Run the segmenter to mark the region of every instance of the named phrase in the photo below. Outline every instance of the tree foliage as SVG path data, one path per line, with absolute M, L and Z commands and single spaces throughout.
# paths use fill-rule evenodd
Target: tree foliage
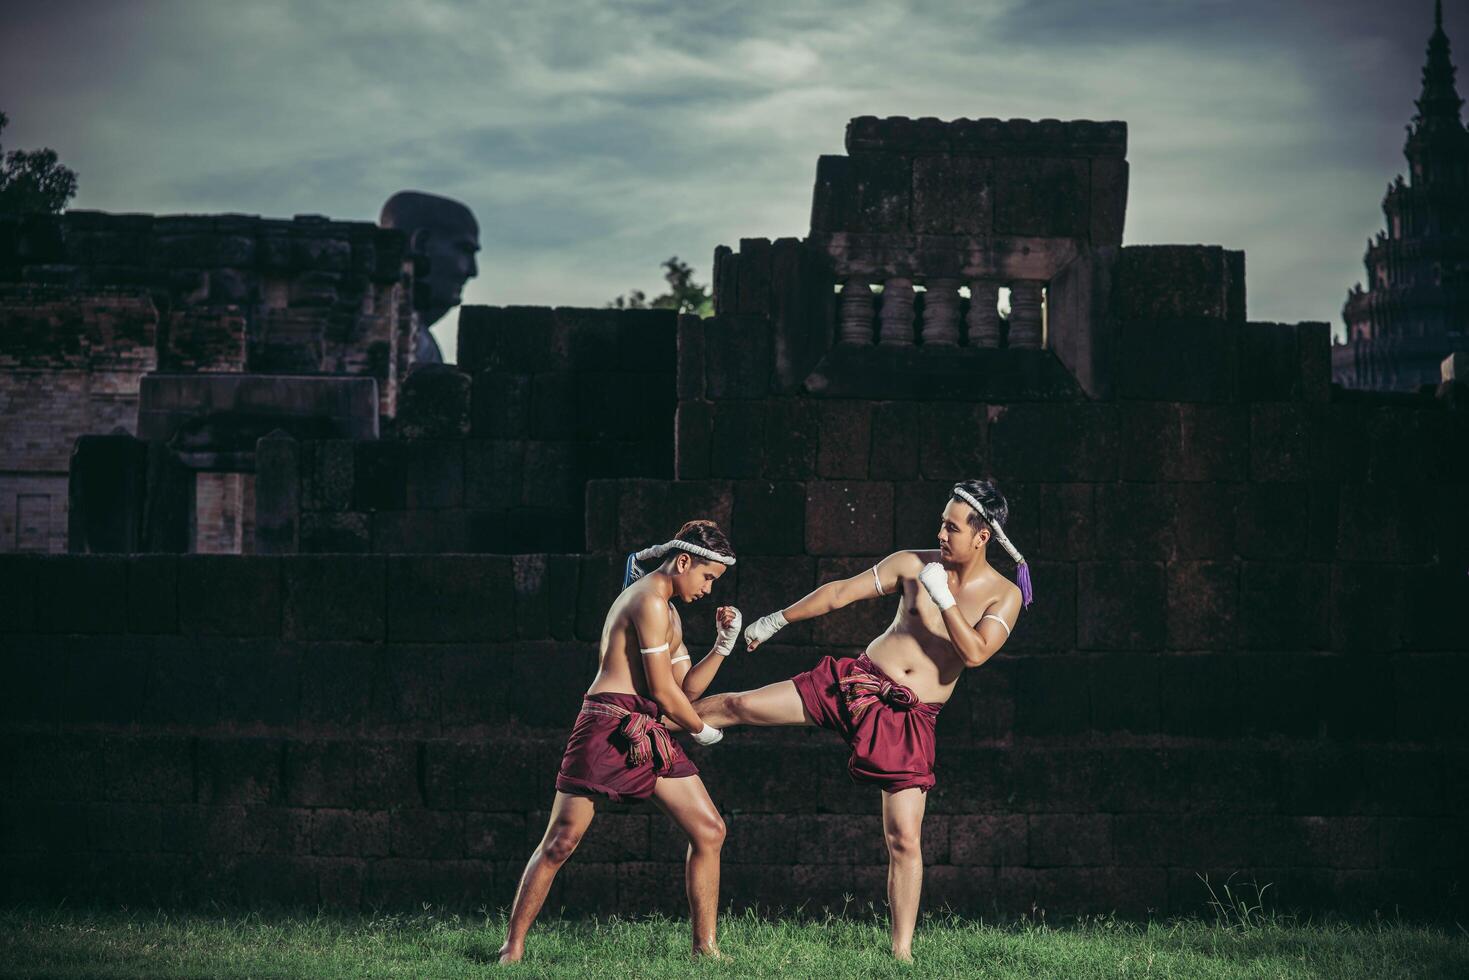
M 77 191 L 77 174 L 59 163 L 56 152 L 48 148 L 33 151 L 13 150 L 6 154 L 0 146 L 0 212 L 60 212 Z M 4 113 L 0 111 L 0 133 L 9 121 Z
M 712 293 L 709 288 L 694 281 L 692 267 L 674 256 L 662 263 L 665 279 L 668 284 L 668 292 L 649 300 L 643 290 L 632 290 L 627 294 L 617 297 L 607 305 L 619 309 L 667 309 L 704 316 L 712 315 L 713 309 Z

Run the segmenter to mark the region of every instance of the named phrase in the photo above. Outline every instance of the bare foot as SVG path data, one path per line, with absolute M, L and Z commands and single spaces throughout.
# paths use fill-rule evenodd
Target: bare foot
M 703 946 L 694 946 L 692 950 L 692 955 L 697 958 L 705 958 L 713 960 L 718 960 L 730 963 L 731 959 L 727 954 L 723 954 L 716 944 L 711 943 Z
M 902 949 L 894 948 L 892 951 L 893 957 L 900 962 L 913 962 L 913 957 L 910 949 Z
M 523 947 L 513 948 L 508 943 L 499 949 L 497 962 L 502 965 L 516 963 L 520 961 L 524 952 Z

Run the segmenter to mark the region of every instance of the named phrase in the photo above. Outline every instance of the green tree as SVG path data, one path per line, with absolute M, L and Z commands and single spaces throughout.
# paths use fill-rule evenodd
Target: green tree
M 669 291 L 650 300 L 642 290 L 632 290 L 627 294 L 617 297 L 607 305 L 619 309 L 671 309 L 677 312 L 708 316 L 713 314 L 712 293 L 708 287 L 694 282 L 692 267 L 674 256 L 662 263 Z
M 77 191 L 77 174 L 59 163 L 56 151 L 46 148 L 34 151 L 12 150 L 7 154 L 0 151 L 0 212 L 60 212 Z M 8 117 L 0 111 L 0 132 L 9 123 Z

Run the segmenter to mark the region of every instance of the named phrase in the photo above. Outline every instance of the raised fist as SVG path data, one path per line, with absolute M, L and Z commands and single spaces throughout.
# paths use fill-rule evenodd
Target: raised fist
M 936 606 L 943 611 L 955 605 L 956 601 L 948 585 L 948 574 L 943 565 L 937 562 L 932 562 L 925 565 L 919 574 L 919 580 Z

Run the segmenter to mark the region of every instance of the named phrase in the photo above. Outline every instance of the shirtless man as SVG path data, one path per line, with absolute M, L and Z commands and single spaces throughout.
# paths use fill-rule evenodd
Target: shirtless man
M 721 849 L 726 829 L 694 766 L 658 719 L 665 714 L 702 745 L 713 745 L 723 736 L 717 728 L 700 720 L 689 700 L 701 695 L 735 644 L 742 625 L 738 609 L 723 606 L 716 610 L 717 640 L 709 654 L 691 667 L 675 599 L 688 603 L 705 596 L 736 558 L 725 535 L 713 521 L 690 521 L 670 542 L 630 555 L 624 588 L 607 613 L 600 641 L 600 669 L 583 702 L 561 764 L 547 830 L 526 866 L 514 899 L 507 935 L 498 957 L 502 964 L 521 960 L 525 938 L 561 865 L 570 857 L 593 819 L 596 799 L 617 803 L 652 799 L 689 837 L 686 873 L 694 955 L 719 957 L 716 933 Z
M 789 623 L 820 616 L 860 600 L 897 595 L 902 597 L 891 624 L 858 658 L 825 658 L 812 670 L 753 691 L 710 696 L 694 705 L 704 723 L 723 728 L 734 725 L 815 725 L 838 732 L 853 749 L 848 768 L 853 780 L 881 788 L 883 825 L 889 854 L 888 897 L 891 913 L 892 955 L 909 961 L 922 882 L 921 827 L 928 791 L 934 784 L 934 720 L 965 668 L 982 665 L 1004 645 L 1021 610 L 1031 599 L 1028 568 L 1003 533 L 1009 505 L 989 481 L 966 481 L 955 486 L 939 520 L 938 550 L 906 551 L 888 556 L 871 569 L 848 579 L 826 583 L 795 604 L 757 620 L 744 632 L 751 651 Z M 987 561 L 986 546 L 993 536 L 1017 560 L 1019 587 L 1001 576 Z

